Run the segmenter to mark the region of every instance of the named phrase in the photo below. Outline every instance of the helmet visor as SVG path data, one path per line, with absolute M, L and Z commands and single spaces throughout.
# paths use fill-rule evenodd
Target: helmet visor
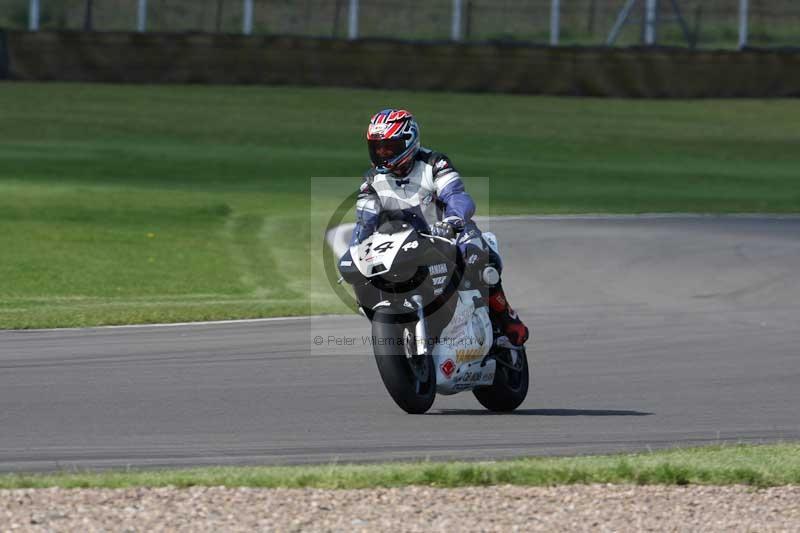
M 385 166 L 403 153 L 406 149 L 406 144 L 404 140 L 400 139 L 383 139 L 381 140 L 369 140 L 368 145 L 371 161 L 376 166 Z

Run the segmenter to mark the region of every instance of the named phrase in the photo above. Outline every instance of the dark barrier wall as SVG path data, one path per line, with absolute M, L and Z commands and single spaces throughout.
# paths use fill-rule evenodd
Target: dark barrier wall
M 8 57 L 6 41 L 6 33 L 2 30 L 0 30 L 0 80 L 7 79 L 9 75 L 8 68 L 9 68 L 8 61 L 9 61 Z
M 759 97 L 800 96 L 800 51 L 767 51 L 763 50 L 700 52 L 678 49 L 552 48 L 505 44 L 412 43 L 389 41 L 350 41 L 286 37 L 251 37 L 203 34 L 51 33 L 7 32 L 9 73 L 12 79 L 152 83 L 201 83 L 323 85 L 381 88 L 502 92 L 565 95 L 631 97 Z

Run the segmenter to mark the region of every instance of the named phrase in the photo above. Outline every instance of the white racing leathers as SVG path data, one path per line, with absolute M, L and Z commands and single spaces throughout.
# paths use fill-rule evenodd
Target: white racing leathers
M 435 222 L 443 220 L 452 224 L 457 231 L 473 230 L 472 239 L 480 235 L 472 220 L 475 210 L 475 202 L 465 190 L 460 175 L 445 155 L 422 148 L 418 153 L 415 161 L 407 176 L 401 178 L 391 174 L 381 174 L 372 169 L 366 174 L 357 199 L 356 210 L 357 222 L 350 245 L 360 243 L 376 230 L 382 213 L 391 212 L 393 217 L 400 216 L 420 232 L 426 232 Z
M 431 225 L 438 221 L 449 222 L 460 235 L 456 241 L 466 266 L 465 278 L 473 288 L 478 282 L 478 270 L 487 263 L 491 263 L 502 272 L 502 263 L 497 251 L 497 246 L 493 236 L 485 241 L 472 218 L 475 212 L 475 203 L 465 189 L 459 173 L 444 154 L 421 148 L 407 176 L 400 178 L 392 174 L 381 174 L 372 169 L 366 174 L 358 195 L 356 210 L 357 221 L 350 245 L 359 244 L 369 237 L 383 221 L 381 214 L 410 223 L 418 231 L 427 233 Z M 500 287 L 499 278 L 496 287 Z

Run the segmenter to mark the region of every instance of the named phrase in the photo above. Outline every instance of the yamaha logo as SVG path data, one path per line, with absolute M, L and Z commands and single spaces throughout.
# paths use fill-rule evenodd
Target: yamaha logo
M 429 267 L 429 273 L 432 275 L 437 275 L 446 274 L 448 270 L 447 265 L 448 264 L 442 263 L 438 264 L 434 264 Z

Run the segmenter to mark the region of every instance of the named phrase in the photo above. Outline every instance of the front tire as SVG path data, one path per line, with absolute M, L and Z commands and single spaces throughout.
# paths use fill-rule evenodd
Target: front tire
M 506 349 L 496 356 L 496 371 L 493 385 L 474 389 L 473 393 L 479 402 L 490 411 L 499 412 L 510 412 L 517 408 L 526 398 L 529 386 L 529 368 L 525 350 L 523 346 L 518 352 L 516 365 L 512 368 L 510 351 Z
M 391 322 L 392 315 L 378 312 L 372 321 L 373 341 L 373 348 L 376 361 L 383 382 L 390 395 L 399 407 L 410 414 L 421 414 L 430 409 L 435 398 L 436 390 L 436 375 L 432 355 L 417 355 L 413 324 L 400 324 Z

